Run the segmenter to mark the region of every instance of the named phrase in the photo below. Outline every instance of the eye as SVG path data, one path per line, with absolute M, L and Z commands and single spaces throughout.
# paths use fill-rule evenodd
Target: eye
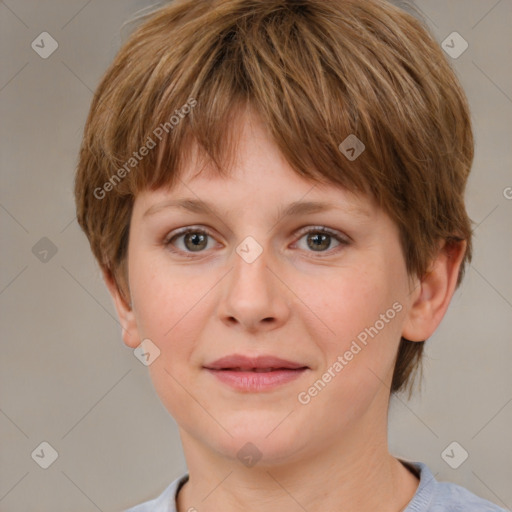
M 193 253 L 197 253 L 204 252 L 204 249 L 208 248 L 208 237 L 213 238 L 208 231 L 200 228 L 192 227 L 188 227 L 172 233 L 164 240 L 164 245 L 169 248 L 172 252 L 182 254 L 188 257 L 193 257 Z M 350 242 L 348 238 L 341 235 L 337 232 L 322 226 L 317 226 L 313 228 L 309 227 L 300 233 L 302 235 L 295 244 L 306 238 L 306 246 L 313 251 L 307 251 L 321 253 L 328 252 L 332 244 L 332 239 L 339 243 L 333 250 L 341 246 L 349 245 Z M 177 248 L 177 242 L 182 238 L 183 246 Z
M 313 228 L 309 227 L 302 235 L 297 243 L 304 238 L 306 239 L 306 246 L 314 252 L 318 252 L 322 253 L 329 252 L 333 239 L 339 243 L 334 249 L 350 244 L 349 239 L 336 232 L 322 226 L 317 226 Z
M 178 252 L 182 253 L 193 252 L 201 252 L 207 245 L 207 237 L 210 236 L 208 232 L 200 228 L 188 227 L 179 231 L 172 236 L 167 237 L 164 243 L 172 252 Z M 174 241 L 183 237 L 184 249 L 175 249 L 170 246 L 174 246 Z

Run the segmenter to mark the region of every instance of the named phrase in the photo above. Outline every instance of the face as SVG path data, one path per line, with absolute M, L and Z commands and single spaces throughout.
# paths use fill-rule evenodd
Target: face
M 225 179 L 205 172 L 193 177 L 198 169 L 192 158 L 178 186 L 171 190 L 146 191 L 135 198 L 128 251 L 128 273 L 133 312 L 124 341 L 134 347 L 149 338 L 161 353 L 148 368 L 157 393 L 182 430 L 216 453 L 232 459 L 247 441 L 257 446 L 268 463 L 303 456 L 348 438 L 357 444 L 370 425 L 385 424 L 394 359 L 413 298 L 396 225 L 371 200 L 336 187 L 311 183 L 295 174 L 266 135 L 256 116 L 243 117 L 238 157 L 231 176 Z M 289 361 L 299 368 L 267 372 L 210 369 L 218 359 L 233 355 L 250 357 L 269 356 Z M 186 199 L 208 203 L 206 211 L 175 206 L 177 201 Z M 283 215 L 291 203 L 315 203 L 326 205 L 324 209 L 296 205 L 291 215 Z M 234 368 L 238 364 L 225 362 L 224 367 Z

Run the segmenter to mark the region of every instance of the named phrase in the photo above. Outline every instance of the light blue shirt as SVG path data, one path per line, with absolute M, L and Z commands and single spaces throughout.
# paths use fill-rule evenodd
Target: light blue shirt
M 400 459 L 403 464 L 412 466 L 419 475 L 420 481 L 415 494 L 403 512 L 510 512 L 490 502 L 475 495 L 465 488 L 453 483 L 445 482 L 438 482 L 424 463 L 407 461 Z M 180 488 L 188 479 L 188 473 L 178 478 L 167 487 L 159 497 L 129 509 L 124 512 L 177 512 L 176 497 Z

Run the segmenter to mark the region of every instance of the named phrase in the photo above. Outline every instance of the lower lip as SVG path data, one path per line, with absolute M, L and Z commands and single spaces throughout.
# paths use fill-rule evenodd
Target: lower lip
M 216 370 L 208 369 L 206 370 L 224 383 L 239 391 L 254 392 L 267 391 L 294 380 L 301 376 L 308 368 L 294 370 L 288 370 L 282 369 L 269 372 L 240 371 L 228 370 Z

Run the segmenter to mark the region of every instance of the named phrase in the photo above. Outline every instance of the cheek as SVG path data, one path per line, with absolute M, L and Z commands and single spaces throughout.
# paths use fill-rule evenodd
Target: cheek
M 172 273 L 152 264 L 151 271 L 141 272 L 134 280 L 133 294 L 136 307 L 136 320 L 141 336 L 151 339 L 160 350 L 160 354 L 148 368 L 154 388 L 161 400 L 172 416 L 185 421 L 190 413 L 190 392 L 194 392 L 192 384 L 195 376 L 191 374 L 190 365 L 204 319 L 200 300 L 206 291 L 195 285 L 192 279 L 177 276 L 175 268 Z M 201 414 L 199 410 L 194 414 Z
M 140 334 L 148 338 L 161 340 L 171 334 L 173 326 L 177 321 L 176 316 L 180 309 L 175 306 L 180 303 L 179 298 L 180 294 L 178 286 L 170 285 L 165 278 L 158 278 L 153 275 L 140 275 L 140 281 L 134 279 L 133 293 L 133 297 L 137 322 Z
M 331 274 L 326 278 L 296 283 L 296 293 L 310 310 L 311 324 L 316 317 L 316 323 L 325 326 L 326 338 L 331 339 L 334 344 L 346 342 L 377 322 L 389 310 L 388 316 L 392 319 L 396 317 L 393 305 L 401 297 L 393 281 L 383 270 L 367 268 L 363 270 L 349 268 L 339 269 Z M 383 330 L 379 321 L 378 328 Z
M 183 289 L 178 281 L 167 282 L 160 279 L 153 282 L 149 292 L 140 296 L 141 301 L 138 306 L 136 315 L 139 332 L 154 342 L 161 349 L 161 361 L 169 363 L 188 358 L 192 352 L 198 338 L 203 320 L 199 318 L 202 314 L 201 303 L 197 293 L 192 293 Z
M 160 253 L 154 250 L 142 251 L 134 250 L 130 255 L 129 263 L 130 267 L 130 286 L 133 299 L 138 327 L 141 335 L 164 341 L 172 338 L 175 331 L 180 328 L 180 323 L 186 322 L 186 314 L 194 305 L 200 295 L 198 290 L 194 291 L 194 280 L 186 277 L 179 267 L 170 267 Z
M 372 267 L 368 266 L 362 271 L 353 268 L 341 269 L 325 282 L 324 292 L 320 294 L 320 288 L 304 287 L 300 292 L 305 297 L 304 301 L 316 315 L 307 314 L 311 321 L 305 323 L 309 338 L 315 341 L 323 355 L 322 363 L 326 372 L 330 368 L 337 376 L 335 380 L 340 383 L 340 388 L 361 390 L 361 383 L 366 382 L 372 388 L 372 381 L 384 380 L 392 367 L 400 339 L 404 312 L 400 291 L 400 281 L 395 274 L 384 271 L 384 266 L 380 265 Z
M 148 367 L 158 389 L 156 381 L 164 381 L 168 385 L 174 386 L 170 373 L 181 382 L 190 386 L 191 372 L 191 367 L 198 363 L 196 354 L 205 326 L 211 319 L 211 297 L 210 293 L 220 277 L 204 272 L 200 275 L 189 267 L 171 266 L 163 257 L 142 254 L 133 258 L 132 296 L 134 300 L 137 324 L 140 336 L 151 339 L 160 349 L 160 356 Z
M 333 432 L 343 429 L 360 418 L 375 401 L 376 396 L 382 397 L 382 403 L 386 402 L 389 392 L 390 379 L 400 338 L 401 325 L 404 312 L 396 286 L 399 282 L 393 281 L 385 272 L 368 270 L 358 273 L 350 268 L 330 280 L 323 297 L 310 293 L 305 301 L 321 318 L 322 322 L 311 315 L 312 321 L 306 324 L 309 336 L 317 345 L 322 356 L 322 365 L 302 390 L 301 403 L 311 402 L 304 407 L 317 417 L 325 417 L 324 425 L 330 422 Z M 321 337 L 316 329 L 323 322 L 329 327 Z M 318 435 L 325 435 L 319 429 Z

